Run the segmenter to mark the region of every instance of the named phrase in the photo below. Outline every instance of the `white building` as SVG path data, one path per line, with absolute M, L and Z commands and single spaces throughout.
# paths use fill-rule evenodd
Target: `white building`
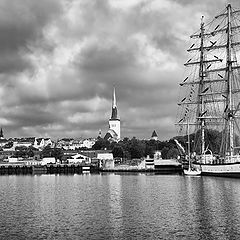
M 97 155 L 97 159 L 99 159 L 99 166 L 100 168 L 109 169 L 113 169 L 115 166 L 114 162 L 113 155 L 112 153 L 98 153 Z
M 38 149 L 42 149 L 47 146 L 50 145 L 52 148 L 53 143 L 50 138 L 35 138 L 33 146 L 34 147 Z
M 82 142 L 81 146 L 82 148 L 86 148 L 91 149 L 93 145 L 94 145 L 96 141 L 92 139 L 84 139 Z
M 154 158 L 150 158 L 148 155 L 147 158 L 144 159 L 145 163 L 145 168 L 148 169 L 154 169 Z
M 28 138 L 18 138 L 13 141 L 13 146 L 14 148 L 19 147 L 29 147 L 33 145 L 34 143 L 35 138 L 34 137 L 30 137 Z
M 55 157 L 46 157 L 42 159 L 41 164 L 41 165 L 54 164 L 56 163 L 56 161 Z
M 87 138 L 89 139 L 73 139 L 61 140 L 57 142 L 57 147 L 60 147 L 64 149 L 65 150 L 75 150 L 83 148 L 91 149 L 94 144 L 95 144 L 96 140 L 91 138 Z
M 78 154 L 74 155 L 70 157 L 67 159 L 68 163 L 72 164 L 83 163 L 83 162 L 86 163 L 91 163 L 91 158 L 90 158 L 87 156 L 81 154 Z
M 113 160 L 113 154 L 111 153 L 98 153 L 97 155 L 97 159 L 104 160 Z

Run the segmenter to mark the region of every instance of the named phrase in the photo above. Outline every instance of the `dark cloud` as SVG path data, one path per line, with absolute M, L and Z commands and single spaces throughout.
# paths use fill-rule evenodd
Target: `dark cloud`
M 41 1 L 37 1 L 25 0 L 21 1 L 14 0 L 12 1 L 2 0 L 0 4 L 0 49 L 1 55 L 0 68 L 0 72 L 11 72 L 22 71 L 28 67 L 31 67 L 31 62 L 25 58 L 25 54 L 27 51 L 27 47 L 31 42 L 38 41 L 43 37 L 42 32 L 44 26 L 50 22 L 55 15 L 60 13 L 60 6 L 57 1 L 52 1 L 50 2 L 45 0 Z
M 185 61 L 189 35 L 198 30 L 201 16 L 205 15 L 207 21 L 212 14 L 220 12 L 226 5 L 226 1 L 206 0 L 202 1 L 178 0 L 149 1 L 79 0 L 42 0 L 2 1 L 0 3 L 0 49 L 1 53 L 0 68 L 0 108 L 2 113 L 0 117 L 0 124 L 5 128 L 8 136 L 22 135 L 51 136 L 55 138 L 62 137 L 96 136 L 100 128 L 104 134 L 108 127 L 108 119 L 111 113 L 111 100 L 113 87 L 116 86 L 117 102 L 122 124 L 122 136 L 148 138 L 155 129 L 161 139 L 167 139 L 175 135 L 174 121 L 177 107 L 178 90 L 178 83 L 182 81 L 183 71 L 182 65 Z M 231 1 L 236 8 L 240 8 L 239 2 Z

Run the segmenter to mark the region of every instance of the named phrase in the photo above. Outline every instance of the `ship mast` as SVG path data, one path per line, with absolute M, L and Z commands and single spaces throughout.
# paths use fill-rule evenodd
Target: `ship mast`
M 201 35 L 200 52 L 200 70 L 199 68 L 200 84 L 199 93 L 201 93 L 203 89 L 204 73 L 204 48 L 203 50 L 204 44 L 204 24 L 203 19 L 204 17 L 202 16 L 201 22 L 201 26 L 200 31 L 201 29 L 200 37 Z M 205 122 L 204 118 L 202 118 L 200 119 L 201 123 L 201 155 L 204 155 L 205 153 L 205 133 L 204 128 Z M 201 98 L 201 107 L 200 111 L 201 115 L 203 113 L 205 109 L 204 108 L 204 99 L 202 95 Z
M 227 97 L 229 109 L 228 111 L 227 118 L 229 130 L 229 151 L 230 157 L 232 157 L 234 153 L 234 144 L 233 137 L 234 139 L 233 118 L 233 109 L 232 90 L 232 78 L 231 80 L 232 68 L 231 49 L 232 44 L 231 33 L 231 6 L 232 5 L 228 4 L 227 9 L 227 64 L 226 68 L 227 82 L 227 87 L 228 97 Z
M 191 162 L 189 161 L 191 161 L 190 154 L 191 156 L 190 143 L 190 137 L 189 126 L 189 122 L 187 118 L 187 134 L 188 148 L 188 154 L 189 168 L 189 170 L 191 166 Z

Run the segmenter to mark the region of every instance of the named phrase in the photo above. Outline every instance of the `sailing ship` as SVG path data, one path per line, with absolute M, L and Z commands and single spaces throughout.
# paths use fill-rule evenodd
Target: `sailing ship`
M 193 166 L 201 170 L 202 175 L 209 175 L 235 177 L 240 177 L 240 128 L 239 124 L 240 116 L 240 66 L 238 63 L 240 56 L 240 10 L 233 9 L 230 3 L 226 8 L 211 21 L 205 25 L 203 16 L 201 20 L 200 28 L 197 32 L 190 36 L 191 43 L 190 47 L 187 51 L 191 56 L 189 60 L 184 64 L 186 67 L 186 75 L 184 79 L 180 84 L 183 96 L 180 96 L 178 118 L 177 123 L 179 131 L 178 136 L 183 135 L 188 125 L 191 130 L 189 144 L 191 144 L 192 154 L 194 158 Z

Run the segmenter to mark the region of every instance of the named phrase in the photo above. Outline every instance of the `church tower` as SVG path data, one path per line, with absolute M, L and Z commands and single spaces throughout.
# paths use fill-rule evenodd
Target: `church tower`
M 115 88 L 113 89 L 112 106 L 112 111 L 111 118 L 109 120 L 109 131 L 107 132 L 112 133 L 110 134 L 115 136 L 111 136 L 117 140 L 121 139 L 120 138 L 120 118 L 118 116 L 117 110 L 116 97 Z
M 0 139 L 4 139 L 3 131 L 1 127 L 0 134 Z

